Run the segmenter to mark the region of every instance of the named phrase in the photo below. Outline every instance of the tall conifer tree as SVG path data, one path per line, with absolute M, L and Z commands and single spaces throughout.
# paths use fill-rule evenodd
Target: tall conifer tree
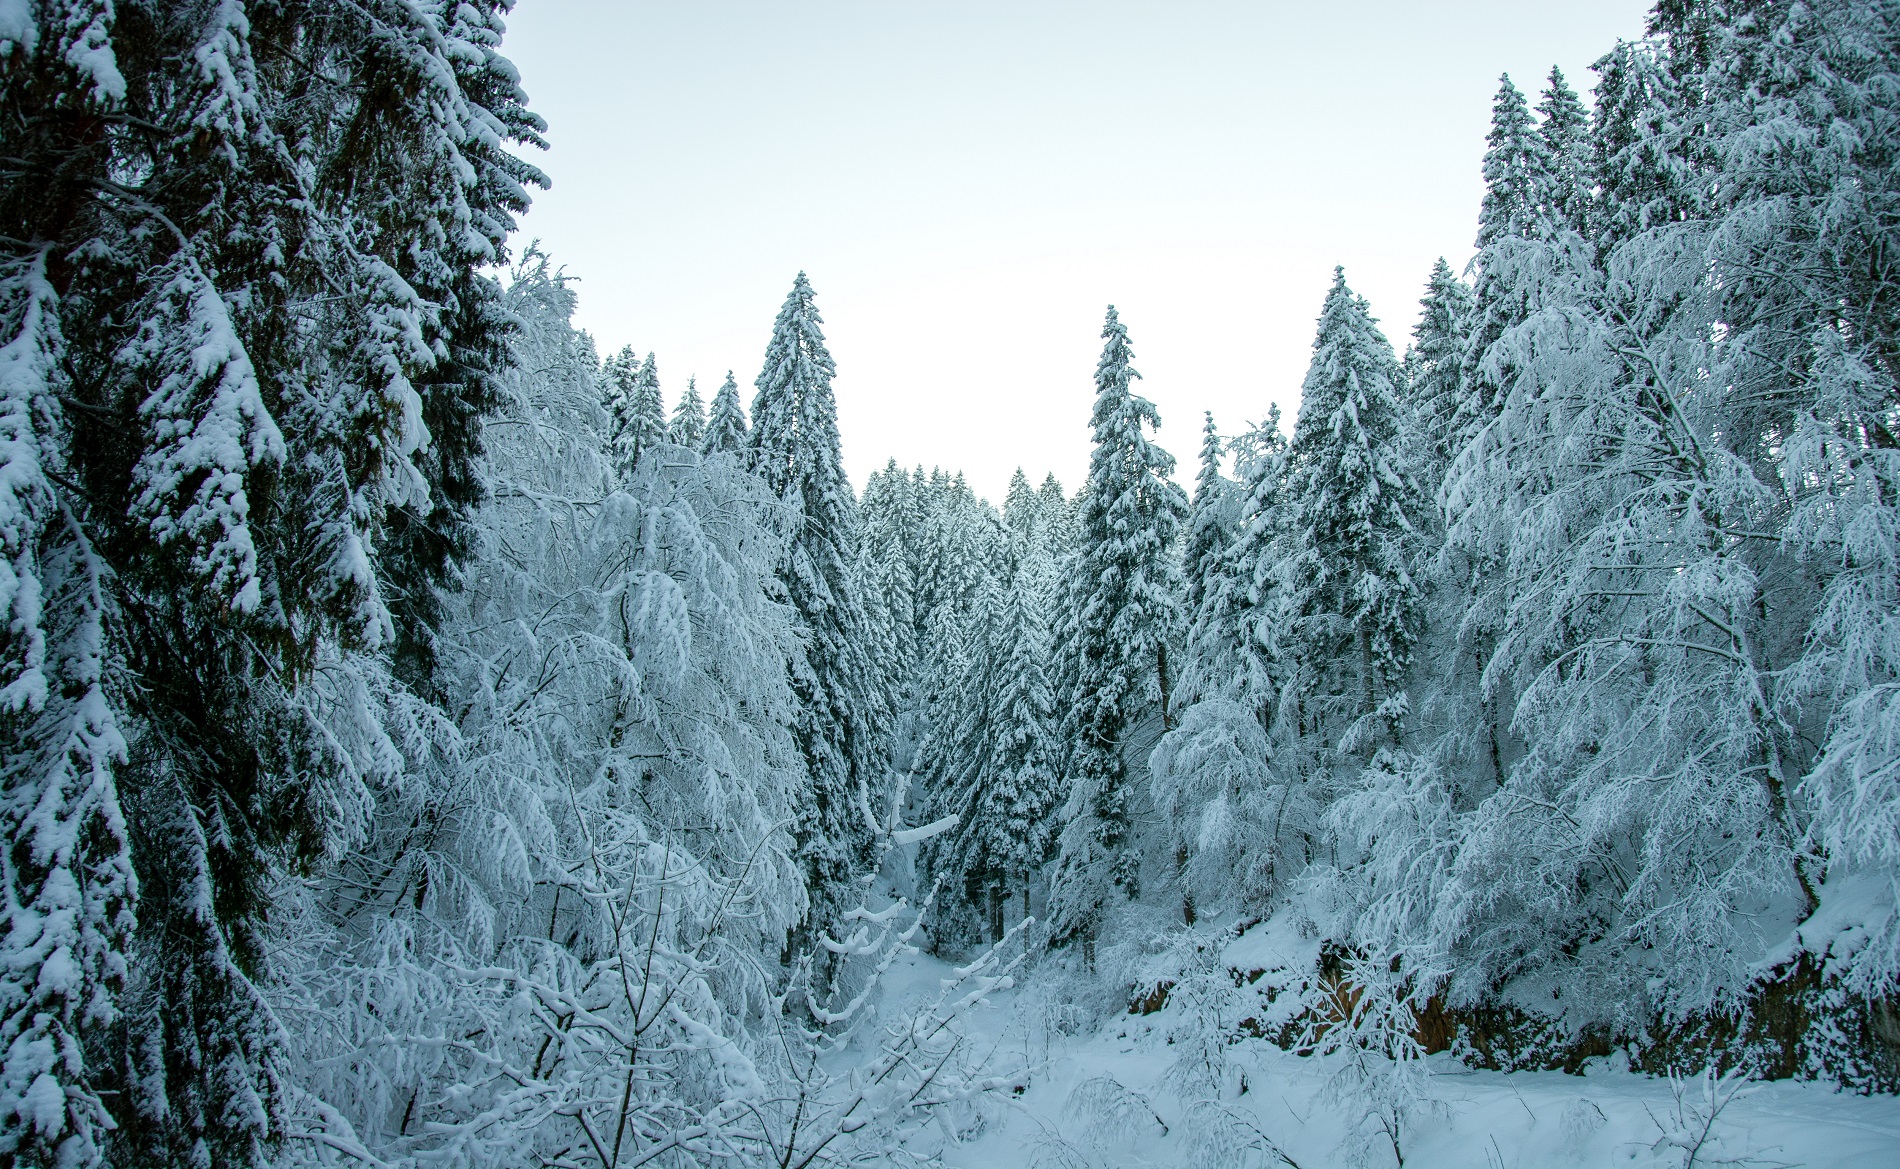
M 737 383 L 730 370 L 727 377 L 715 395 L 706 427 L 700 438 L 699 448 L 704 455 L 724 451 L 738 451 L 748 449 L 750 445 L 748 426 L 740 400 Z
M 1531 279 L 1519 270 L 1524 243 L 1543 238 L 1552 173 L 1550 153 L 1521 92 L 1504 75 L 1494 102 L 1492 123 L 1482 169 L 1486 187 L 1480 212 L 1472 326 L 1462 364 L 1459 433 L 1452 445 L 1460 447 L 1494 418 L 1513 375 L 1507 354 L 1492 351 L 1499 339 L 1528 315 Z
M 1126 329 L 1111 305 L 1102 332 L 1106 344 L 1096 372 L 1096 397 L 1092 415 L 1094 446 L 1069 565 L 1061 638 L 1068 786 L 1055 895 L 1058 936 L 1092 940 L 1114 889 L 1132 897 L 1139 889 L 1140 854 L 1134 837 L 1128 755 L 1131 735 L 1145 718 L 1165 724 L 1172 681 L 1168 650 L 1180 627 L 1183 586 L 1176 544 L 1188 509 L 1184 493 L 1170 478 L 1176 460 L 1152 441 L 1148 431 L 1159 427 L 1159 416 L 1151 402 L 1130 392 L 1135 372 Z
M 1344 696 L 1348 717 L 1368 715 L 1401 687 L 1418 632 L 1419 593 L 1408 562 L 1419 495 L 1401 458 L 1403 374 L 1363 300 L 1351 291 L 1339 268 L 1324 302 L 1291 447 L 1293 468 L 1290 486 L 1302 542 L 1297 577 L 1302 583 L 1301 640 L 1317 663 L 1332 663 L 1334 688 Z
M 853 567 L 859 537 L 855 498 L 841 464 L 835 402 L 830 384 L 836 368 L 826 347 L 811 285 L 801 271 L 777 318 L 760 375 L 752 412 L 751 449 L 754 469 L 796 519 L 779 580 L 804 645 L 791 671 L 797 707 L 794 734 L 808 767 L 816 804 L 798 834 L 810 881 L 815 926 L 825 928 L 850 894 L 846 884 L 872 860 L 873 826 L 866 817 L 882 815 L 887 801 L 887 706 L 865 643 L 866 620 Z
M 1539 128 L 1550 167 L 1544 199 L 1547 215 L 1553 225 L 1583 234 L 1589 231 L 1588 215 L 1593 187 L 1592 145 L 1588 137 L 1590 115 L 1560 69 L 1553 65 L 1538 107 Z
M 1420 300 L 1421 315 L 1413 331 L 1413 341 L 1406 354 L 1405 367 L 1412 417 L 1412 443 L 1422 491 L 1434 495 L 1457 450 L 1461 372 L 1473 302 L 1470 287 L 1456 277 L 1442 256 L 1433 266 L 1424 296 Z
M 649 352 L 634 378 L 629 424 L 624 433 L 618 436 L 624 445 L 626 466 L 630 469 L 637 466 L 640 458 L 655 446 L 667 440 L 667 428 L 663 398 L 654 354 Z
M 1188 534 L 1183 556 L 1187 612 L 1197 611 L 1206 593 L 1209 578 L 1215 571 L 1231 540 L 1228 489 L 1231 485 L 1221 472 L 1224 444 L 1217 430 L 1212 413 L 1205 413 L 1199 469 L 1188 522 Z
M 689 377 L 688 385 L 676 404 L 671 422 L 668 429 L 667 442 L 696 449 L 707 425 L 705 405 L 696 387 L 696 378 Z

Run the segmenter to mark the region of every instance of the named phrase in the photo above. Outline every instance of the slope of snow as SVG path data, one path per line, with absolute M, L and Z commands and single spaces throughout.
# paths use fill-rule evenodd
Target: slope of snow
M 1245 1039 L 1227 1048 L 1233 1074 L 1220 1101 L 1195 1105 L 1168 1088 L 1167 1075 L 1185 1019 L 1175 1004 L 1149 1016 L 1114 1016 L 1095 1033 L 1064 1038 L 1034 974 L 1021 988 L 992 996 L 991 1006 L 971 1018 L 972 1038 L 993 1051 L 1000 1066 L 1028 1067 L 1021 1090 L 993 1101 L 982 1133 L 944 1150 L 942 1163 L 955 1169 L 1120 1169 L 1133 1166 L 1237 1169 L 1293 1164 L 1306 1168 L 1351 1164 L 1345 1147 L 1348 1103 L 1326 1094 L 1324 1067 L 1258 1040 Z M 1406 1169 L 1515 1169 L 1534 1166 L 1686 1166 L 1697 1135 L 1707 1136 L 1694 1152 L 1694 1165 L 1806 1166 L 1810 1169 L 1886 1169 L 1900 1163 L 1900 1099 L 1851 1095 L 1809 1082 L 1710 1084 L 1696 1077 L 1677 1082 L 1629 1073 L 1606 1061 L 1593 1061 L 1584 1074 L 1471 1072 L 1444 1056 L 1428 1059 L 1428 1107 L 1411 1121 L 1402 1141 Z M 923 953 L 900 957 L 885 986 L 887 1017 L 912 998 L 932 994 L 953 965 Z M 1242 938 L 1224 956 L 1269 968 L 1299 957 L 1263 929 Z M 1735 1093 L 1709 1125 L 1705 1092 Z M 1390 1147 L 1374 1148 L 1367 1165 L 1394 1165 Z

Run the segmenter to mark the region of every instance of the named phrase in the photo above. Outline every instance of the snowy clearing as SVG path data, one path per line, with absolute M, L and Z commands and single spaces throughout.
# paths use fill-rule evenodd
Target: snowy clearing
M 1163 1082 L 1175 1055 L 1169 1037 L 1184 1021 L 1173 1003 L 1152 1015 L 1118 1015 L 1092 1034 L 1064 1037 L 1050 1027 L 1050 1009 L 1033 976 L 1023 987 L 991 996 L 991 1007 L 970 1017 L 972 1033 L 992 1046 L 1000 1064 L 1030 1067 L 1023 1092 L 991 1109 L 981 1135 L 945 1149 L 942 1163 L 955 1169 L 1116 1169 L 1120 1167 L 1227 1166 L 1239 1169 L 1288 1163 L 1269 1154 L 1262 1136 L 1301 1169 L 1347 1164 L 1343 1105 L 1326 1097 L 1323 1067 L 1257 1039 L 1242 1039 L 1229 1050 L 1246 1087 L 1212 1104 L 1184 1101 Z M 1683 1166 L 1706 1118 L 1705 1081 L 1694 1078 L 1678 1082 L 1617 1070 L 1607 1061 L 1592 1061 L 1583 1074 L 1470 1071 L 1444 1055 L 1427 1060 L 1432 1108 L 1402 1139 L 1406 1169 L 1543 1166 Z M 1886 1169 L 1900 1162 L 1900 1099 L 1839 1092 L 1822 1083 L 1785 1081 L 1729 1083 L 1732 1094 L 1695 1150 L 1694 1165 L 1806 1166 L 1810 1169 Z M 935 991 L 956 964 L 921 952 L 901 957 L 889 972 L 884 1014 L 888 1018 Z M 1128 1092 L 1114 1107 L 1100 1099 L 1105 1078 Z M 1387 1151 L 1371 1165 L 1394 1164 Z

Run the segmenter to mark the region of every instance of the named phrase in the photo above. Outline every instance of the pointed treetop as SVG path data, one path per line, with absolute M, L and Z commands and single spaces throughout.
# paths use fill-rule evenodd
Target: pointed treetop
M 1472 322 L 1474 299 L 1471 288 L 1458 278 L 1441 256 L 1431 271 L 1426 291 L 1419 303 L 1421 311 L 1405 361 L 1405 372 L 1410 388 L 1414 450 L 1420 461 L 1421 489 L 1433 492 L 1462 443 L 1459 433 L 1462 395 L 1461 370 Z
M 618 445 L 624 451 L 626 468 L 636 467 L 643 453 L 666 440 L 666 420 L 655 356 L 650 351 L 639 368 L 634 381 L 629 424 Z
M 1538 109 L 1541 119 L 1540 131 L 1549 160 L 1548 188 L 1544 200 L 1546 213 L 1555 224 L 1580 232 L 1587 231 L 1586 216 L 1591 189 L 1592 145 L 1588 134 L 1589 114 L 1575 91 L 1569 87 L 1560 69 L 1553 66 Z
M 738 451 L 748 446 L 748 426 L 740 401 L 737 383 L 731 370 L 714 397 L 709 418 L 698 445 L 702 454 L 708 455 L 724 451 Z
M 801 270 L 778 315 L 760 374 L 755 382 L 751 440 L 755 453 L 755 468 L 778 493 L 794 482 L 811 483 L 842 481 L 835 404 L 830 383 L 837 370 L 826 346 L 813 289 Z
M 1550 179 L 1550 154 L 1523 95 L 1504 73 L 1495 101 L 1482 169 L 1487 190 L 1481 206 L 1477 247 L 1484 248 L 1503 236 L 1533 236 Z
M 1204 423 L 1200 467 L 1193 504 L 1197 511 L 1203 509 L 1218 493 L 1222 479 L 1220 465 L 1224 450 L 1224 444 L 1217 430 L 1214 418 L 1210 410 L 1204 412 Z
M 705 405 L 696 388 L 696 377 L 689 377 L 688 385 L 676 405 L 668 433 L 668 441 L 678 445 L 696 448 L 706 428 L 706 418 Z
M 1128 364 L 1135 357 L 1128 341 L 1127 329 L 1120 321 L 1115 307 L 1111 304 L 1107 309 L 1105 323 L 1100 336 L 1108 342 L 1098 363 L 1097 376 L 1098 390 L 1106 388 L 1105 378 L 1112 379 L 1125 393 L 1130 380 L 1142 376 Z

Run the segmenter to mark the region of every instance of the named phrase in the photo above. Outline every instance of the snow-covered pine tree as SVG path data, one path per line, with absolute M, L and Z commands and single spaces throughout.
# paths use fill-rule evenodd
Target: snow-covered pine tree
M 1411 571 L 1420 494 L 1402 457 L 1404 379 L 1390 346 L 1370 316 L 1366 302 L 1351 291 L 1338 268 L 1323 305 L 1290 450 L 1292 469 L 1288 490 L 1297 525 L 1298 636 L 1325 689 L 1339 700 L 1336 715 L 1350 721 L 1379 713 L 1387 724 L 1395 726 L 1404 706 L 1389 704 L 1401 695 L 1420 621 L 1419 590 Z
M 750 442 L 748 427 L 733 372 L 729 371 L 727 377 L 715 395 L 706 427 L 701 436 L 699 450 L 706 454 L 728 451 L 749 450 Z
M 1014 578 L 1008 584 L 1001 626 L 1004 643 L 992 706 L 992 792 L 984 825 L 990 836 L 988 851 L 999 882 L 999 910 L 1007 912 L 1006 895 L 1012 889 L 1021 891 L 1023 916 L 1030 914 L 1031 885 L 1049 853 L 1061 798 L 1055 760 L 1058 724 L 1048 664 L 1052 644 L 1047 614 L 1054 580 L 1054 562 L 1032 537 L 1013 535 Z M 992 937 L 1001 920 L 992 917 Z
M 0 788 L 5 908 L 5 962 L 0 967 L 0 1157 L 20 1166 L 91 1165 L 111 1125 L 85 1051 L 116 1018 L 137 887 L 115 776 L 126 755 L 120 712 L 108 695 L 110 609 L 104 567 L 42 462 L 53 446 L 44 424 L 61 416 L 55 380 L 62 355 L 57 296 L 45 278 L 43 256 L 6 274 L 0 290 L 14 299 L 0 306 L 11 339 L 0 351 L 0 485 L 0 545 L 8 596 L 0 641 L 0 740 L 5 750 Z
M 615 436 L 624 450 L 624 467 L 630 472 L 637 467 L 639 459 L 649 450 L 667 440 L 667 427 L 663 398 L 654 354 L 649 352 L 639 367 L 632 386 L 631 411 L 627 428 Z
M 996 655 L 1003 647 L 1002 606 L 1005 583 L 987 570 L 966 606 L 939 605 L 930 622 L 943 657 L 934 679 L 930 734 L 920 754 L 927 760 L 925 799 L 931 819 L 954 814 L 958 821 L 949 831 L 927 842 L 919 857 L 927 872 L 944 883 L 950 895 L 941 899 L 936 937 L 941 941 L 972 942 L 986 935 L 1003 879 L 990 849 L 997 828 L 991 803 L 995 738 L 992 703 L 1001 663 Z
M 813 906 L 812 926 L 824 929 L 853 896 L 847 884 L 871 862 L 874 823 L 889 801 L 887 700 L 866 644 L 864 611 L 853 567 L 859 535 L 855 499 L 841 464 L 835 401 L 830 384 L 836 368 L 825 346 L 811 284 L 801 271 L 775 322 L 752 408 L 751 453 L 753 468 L 792 516 L 792 535 L 778 578 L 804 646 L 791 667 L 796 709 L 793 732 L 809 772 L 814 803 L 798 830 Z
M 1072 532 L 1074 513 L 1073 502 L 1065 496 L 1061 485 L 1052 472 L 1047 474 L 1036 490 L 1041 504 L 1041 521 L 1049 544 L 1059 555 L 1066 554 L 1069 538 Z
M 1453 445 L 1458 431 L 1461 373 L 1472 306 L 1471 288 L 1456 276 L 1442 256 L 1434 263 L 1404 363 L 1409 392 L 1412 455 L 1421 491 L 1435 498 L 1442 486 L 1443 478 L 1459 450 Z
M 1019 466 L 1013 471 L 1007 486 L 1002 514 L 1005 524 L 1013 534 L 1028 539 L 1034 539 L 1042 525 L 1040 500 L 1031 486 L 1023 469 Z
M 1231 533 L 1226 549 L 1204 581 L 1200 603 L 1189 616 L 1188 653 L 1182 672 L 1181 692 L 1188 702 L 1215 696 L 1237 701 L 1265 728 L 1272 722 L 1274 700 L 1287 674 L 1288 656 L 1280 647 L 1288 617 L 1285 606 L 1291 585 L 1284 572 L 1292 527 L 1287 492 L 1287 440 L 1280 427 L 1280 410 L 1273 404 L 1265 421 L 1234 439 L 1235 468 L 1240 480 L 1229 487 Z
M 1515 377 L 1505 353 L 1493 349 L 1500 336 L 1527 316 L 1528 278 L 1518 271 L 1523 243 L 1546 236 L 1547 204 L 1552 184 L 1552 164 L 1548 149 L 1523 96 L 1505 74 L 1495 99 L 1483 168 L 1486 190 L 1480 211 L 1472 315 L 1461 370 L 1462 391 L 1458 433 L 1450 446 L 1461 450 L 1495 417 L 1502 395 Z
M 1548 184 L 1543 197 L 1550 222 L 1583 235 L 1590 232 L 1588 216 L 1593 194 L 1593 145 L 1588 136 L 1590 116 L 1575 91 L 1568 84 L 1560 68 L 1553 66 L 1538 106 L 1539 128 L 1549 165 Z
M 915 757 L 914 727 L 910 726 L 920 695 L 917 679 L 919 665 L 915 611 L 916 599 L 909 546 L 910 478 L 891 458 L 885 468 L 871 475 L 859 504 L 861 530 L 857 568 L 866 614 L 866 635 L 883 690 L 892 701 L 894 743 L 891 757 L 902 766 L 911 766 Z
M 9 903 L 33 914 L 52 908 L 42 883 L 70 864 L 70 918 L 47 917 L 7 963 L 5 1082 L 31 1095 L 31 1130 L 13 1127 L 26 1098 L 6 1101 L 9 1162 L 86 1164 L 104 1143 L 114 1164 L 262 1166 L 284 1134 L 282 1034 L 256 989 L 278 951 L 261 931 L 277 878 L 351 848 L 362 832 L 363 778 L 331 733 L 353 718 L 312 698 L 315 677 L 387 678 L 385 651 L 409 646 L 404 673 L 426 682 L 434 587 L 450 575 L 480 483 L 470 473 L 505 322 L 488 277 L 539 173 L 506 153 L 511 143 L 540 142 L 511 67 L 498 54 L 501 3 L 346 11 L 313 4 L 183 6 L 125 0 L 21 6 L 6 23 L 0 98 L 14 170 L 0 187 L 0 284 L 8 403 L 30 405 L 31 429 L 15 429 L 10 453 L 58 476 L 8 475 L 16 500 L 4 539 L 18 599 L 58 600 L 61 612 L 14 627 L 5 758 Z M 119 955 L 131 886 L 123 874 L 128 840 L 139 886 L 138 931 Z M 32 951 L 67 928 L 76 951 Z M 97 1101 L 107 1101 L 117 1128 L 97 1123 Z M 384 593 L 394 572 L 405 596 Z
M 697 450 L 707 424 L 705 405 L 696 387 L 696 377 L 689 377 L 687 387 L 676 404 L 667 434 L 667 442 Z
M 1111 305 L 1103 328 L 1104 350 L 1097 369 L 1092 423 L 1094 447 L 1068 562 L 1059 638 L 1067 787 L 1053 897 L 1056 937 L 1091 943 L 1117 890 L 1130 897 L 1140 890 L 1140 842 L 1135 839 L 1128 753 L 1145 749 L 1133 737 L 1166 729 L 1173 681 L 1169 648 L 1179 633 L 1183 589 L 1177 544 L 1188 508 L 1185 494 L 1171 479 L 1175 458 L 1154 443 L 1147 431 L 1160 425 L 1154 405 L 1130 390 L 1136 373 L 1125 327 Z
M 1226 447 L 1216 428 L 1212 412 L 1205 413 L 1199 469 L 1187 524 L 1187 536 L 1183 552 L 1186 611 L 1191 615 L 1200 609 L 1211 582 L 1233 539 L 1232 482 L 1222 474 L 1221 465 Z
M 638 408 L 640 361 L 630 344 L 602 363 L 600 379 L 600 396 L 609 421 L 608 440 L 617 465 L 631 469 L 635 461 L 635 449 L 639 427 Z
M 1597 188 L 1589 218 L 1599 255 L 1642 231 L 1683 219 L 1703 201 L 1691 144 L 1704 119 L 1682 92 L 1680 80 L 1658 41 L 1622 42 L 1592 66 L 1598 74 L 1592 132 L 1592 175 Z
M 1049 645 L 1044 609 L 1047 577 L 1034 549 L 1018 533 L 991 531 L 993 557 L 950 658 L 958 663 L 954 682 L 944 687 L 938 727 L 927 750 L 932 762 L 933 813 L 958 815 L 957 827 L 931 843 L 925 855 L 932 873 L 943 876 L 962 896 L 951 918 L 952 935 L 1001 938 L 1013 895 L 1021 894 L 1023 915 L 1028 914 L 1031 878 L 1043 861 L 1057 797 L 1049 755 L 1054 733 L 1053 696 L 1043 664 Z

